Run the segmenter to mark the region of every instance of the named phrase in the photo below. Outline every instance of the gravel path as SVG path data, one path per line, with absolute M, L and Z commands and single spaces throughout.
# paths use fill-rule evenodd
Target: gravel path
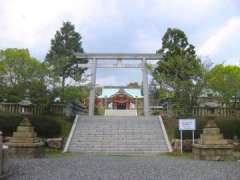
M 240 162 L 220 162 L 200 161 L 196 161 L 185 159 L 165 156 L 149 157 L 131 157 L 109 156 L 85 155 L 75 155 L 73 156 L 69 156 L 53 158 L 22 160 L 15 160 L 10 163 L 14 169 L 14 175 L 8 179 L 11 180 L 142 180 L 140 179 L 147 180 L 240 180 Z

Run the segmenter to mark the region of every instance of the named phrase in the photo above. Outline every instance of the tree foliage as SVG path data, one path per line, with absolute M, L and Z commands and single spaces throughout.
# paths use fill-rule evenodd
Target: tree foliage
M 127 86 L 127 87 L 132 88 L 140 88 L 141 86 L 137 83 L 139 82 L 130 82 Z
M 154 78 L 160 85 L 162 87 L 172 92 L 173 96 L 173 105 L 177 113 L 183 114 L 190 113 L 192 106 L 196 104 L 196 99 L 200 92 L 203 85 L 203 74 L 204 70 L 200 60 L 196 55 L 195 48 L 192 44 L 189 43 L 187 37 L 184 32 L 178 29 L 172 28 L 174 29 L 169 28 L 165 34 L 162 39 L 162 48 L 156 52 L 161 55 L 162 59 L 158 62 L 158 66 L 155 70 L 154 74 Z
M 41 63 L 35 58 L 31 57 L 27 49 L 7 49 L 1 51 L 0 70 L 0 76 L 2 88 L 1 87 L 0 95 L 2 100 L 5 99 L 11 102 L 16 102 L 20 101 L 23 97 L 26 88 L 30 89 L 32 99 L 36 102 L 47 101 L 43 98 L 47 96 L 47 77 L 48 71 L 45 65 Z
M 77 32 L 75 31 L 75 27 L 69 22 L 63 22 L 63 26 L 56 33 L 54 37 L 51 41 L 51 47 L 46 57 L 45 61 L 50 67 L 56 75 L 61 77 L 61 84 L 62 92 L 61 97 L 62 95 L 62 101 L 64 101 L 64 91 L 66 83 L 66 78 L 71 78 L 77 81 L 81 80 L 82 75 L 85 70 L 84 68 L 80 68 L 78 67 L 78 63 L 87 63 L 87 60 L 85 59 L 80 60 L 75 57 L 74 53 L 77 52 L 83 52 L 82 44 L 81 39 L 81 35 Z
M 240 68 L 239 66 L 231 65 L 224 66 L 223 64 L 219 64 L 214 67 L 208 72 L 206 76 L 207 86 L 211 89 L 219 93 L 223 99 L 225 103 L 229 103 L 231 99 L 237 95 L 240 91 Z
M 53 102 L 57 97 L 62 96 L 62 101 L 64 98 L 64 94 L 65 82 L 68 77 L 77 81 L 82 80 L 82 74 L 86 70 L 78 67 L 78 63 L 86 63 L 87 59 L 79 60 L 74 56 L 74 52 L 83 52 L 81 45 L 81 37 L 79 33 L 75 31 L 74 26 L 69 22 L 64 22 L 60 30 L 56 32 L 55 36 L 51 42 L 51 47 L 44 62 L 42 62 L 32 57 L 27 49 L 17 49 L 11 48 L 3 50 L 0 50 L 0 101 L 13 102 L 18 102 L 23 99 L 26 89 L 30 89 L 30 96 L 33 103 L 46 104 Z M 67 91 L 67 100 L 73 99 L 72 95 L 77 97 L 74 98 L 81 100 L 86 97 L 87 91 L 85 88 L 78 91 L 78 87 L 72 86 L 68 86 Z
M 76 100 L 80 102 L 85 103 L 84 101 L 88 98 L 89 92 L 87 88 L 87 87 L 71 86 L 67 86 L 65 90 L 65 97 L 66 101 L 76 101 Z

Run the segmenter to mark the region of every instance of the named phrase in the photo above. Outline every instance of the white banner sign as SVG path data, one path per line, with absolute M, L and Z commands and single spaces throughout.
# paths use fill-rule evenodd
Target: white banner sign
M 194 119 L 179 119 L 179 130 L 195 130 L 196 128 L 196 120 Z

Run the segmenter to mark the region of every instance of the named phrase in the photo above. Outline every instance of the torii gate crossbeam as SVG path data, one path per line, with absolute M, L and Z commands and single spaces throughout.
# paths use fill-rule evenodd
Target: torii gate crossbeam
M 143 80 L 143 84 L 144 106 L 144 116 L 148 116 L 150 115 L 149 108 L 149 99 L 148 84 L 147 65 L 147 61 L 150 60 L 160 60 L 161 56 L 156 54 L 152 54 L 132 53 L 76 53 L 75 56 L 79 59 L 86 59 L 90 60 L 90 63 L 86 64 L 79 64 L 79 67 L 91 68 L 91 87 L 89 99 L 89 116 L 93 116 L 94 114 L 95 101 L 96 89 L 96 68 L 141 68 L 142 70 Z M 97 64 L 97 60 L 118 60 L 118 64 Z M 143 62 L 140 64 L 123 64 L 121 60 L 140 60 Z

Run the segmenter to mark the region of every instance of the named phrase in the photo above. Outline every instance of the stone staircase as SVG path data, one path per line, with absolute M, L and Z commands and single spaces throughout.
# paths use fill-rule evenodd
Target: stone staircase
M 77 116 L 76 119 L 65 147 L 64 152 L 101 152 L 115 154 L 128 154 L 132 155 L 143 154 L 155 154 L 163 152 L 167 152 L 171 151 L 171 147 L 168 140 L 162 120 L 157 117 L 150 117 L 146 118 L 144 117 L 130 116 L 128 117 L 124 116 L 120 117 L 102 116 L 95 116 L 91 117 L 87 116 Z
M 137 110 L 133 109 L 127 110 L 113 109 L 106 109 L 105 112 L 105 116 L 137 116 Z

